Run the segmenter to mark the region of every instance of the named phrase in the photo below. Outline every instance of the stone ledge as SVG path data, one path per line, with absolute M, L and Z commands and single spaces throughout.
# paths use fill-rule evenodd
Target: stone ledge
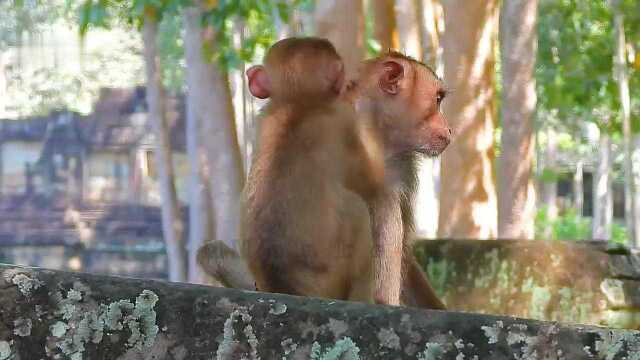
M 0 360 L 16 359 L 141 359 L 170 360 L 195 359 L 496 359 L 629 359 L 640 350 L 640 332 L 617 330 L 588 326 L 570 326 L 557 323 L 467 313 L 445 312 L 369 305 L 193 285 L 65 272 L 0 264 Z
M 614 327 L 622 327 L 640 330 L 640 250 L 621 247 L 611 247 L 602 242 L 529 241 L 515 240 L 431 240 L 416 242 L 414 249 L 417 257 L 438 293 L 450 310 L 479 313 L 502 314 L 547 321 L 558 321 L 564 323 L 578 323 Z

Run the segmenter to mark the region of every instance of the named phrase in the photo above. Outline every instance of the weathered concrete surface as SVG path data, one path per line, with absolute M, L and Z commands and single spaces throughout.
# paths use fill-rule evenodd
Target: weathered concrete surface
M 503 240 L 495 241 L 461 240 L 418 241 L 415 246 L 416 256 L 428 274 L 435 288 L 450 309 L 478 313 L 501 314 L 536 319 L 634 329 L 640 329 L 640 254 L 637 250 L 622 248 L 607 248 L 606 244 L 581 242 Z
M 640 332 L 581 326 L 570 326 L 507 317 L 386 307 L 199 286 L 0 265 L 0 360 L 17 359 L 177 359 L 417 359 L 637 359 L 640 352 Z

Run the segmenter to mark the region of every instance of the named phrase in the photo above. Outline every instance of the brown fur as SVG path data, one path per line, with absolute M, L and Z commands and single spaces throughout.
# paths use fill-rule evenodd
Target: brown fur
M 340 59 L 329 41 L 310 38 L 279 41 L 268 52 L 263 70 L 267 76 L 252 83 L 251 75 L 262 76 L 264 74 L 250 74 L 249 84 L 272 99 L 264 111 L 259 138 L 259 148 L 243 195 L 241 221 L 241 252 L 256 280 L 257 289 L 263 291 L 372 302 L 372 268 L 373 242 L 366 196 L 373 196 L 382 185 L 384 170 L 382 159 L 373 143 L 362 141 L 363 136 L 352 107 L 338 97 L 343 74 L 341 64 L 336 66 L 335 61 Z M 262 91 L 261 83 L 268 84 L 269 91 Z
M 237 252 L 229 247 L 222 241 L 211 241 L 206 243 L 198 249 L 197 256 L 197 261 L 207 275 L 211 276 L 225 287 L 235 288 L 247 290 L 255 290 L 255 284 L 254 279 L 245 261 L 239 257 Z
M 366 121 L 371 122 L 384 143 L 386 188 L 373 207 L 372 225 L 376 248 L 376 280 L 375 300 L 387 303 L 403 303 L 429 308 L 444 309 L 442 302 L 438 299 L 411 252 L 409 242 L 413 236 L 413 201 L 417 185 L 416 165 L 420 155 L 437 156 L 444 150 L 450 141 L 451 132 L 440 110 L 440 102 L 446 93 L 439 79 L 427 66 L 397 52 L 390 52 L 377 58 L 364 62 L 357 81 L 349 90 L 347 96 L 353 101 L 359 115 Z M 403 74 L 391 78 L 391 84 L 385 84 L 397 71 Z
M 345 98 L 355 103 L 358 114 L 363 122 L 371 124 L 376 136 L 384 140 L 385 176 L 387 180 L 385 187 L 371 204 L 373 236 L 376 243 L 376 298 L 378 302 L 397 303 L 401 300 L 406 305 L 435 309 L 445 309 L 444 305 L 438 298 L 411 252 L 409 242 L 413 234 L 413 200 L 416 188 L 416 163 L 422 154 L 436 156 L 447 146 L 451 135 L 444 118 L 440 113 L 436 97 L 443 97 L 445 93 L 439 80 L 431 70 L 423 64 L 396 52 L 391 52 L 364 63 L 358 80 L 349 85 Z M 399 92 L 391 96 L 380 89 L 385 70 L 383 65 L 388 61 L 398 62 L 404 69 L 402 78 L 397 84 Z

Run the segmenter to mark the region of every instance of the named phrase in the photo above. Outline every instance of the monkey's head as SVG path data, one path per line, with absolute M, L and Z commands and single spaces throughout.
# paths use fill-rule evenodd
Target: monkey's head
M 375 126 L 381 130 L 387 148 L 395 155 L 410 152 L 418 152 L 431 156 L 437 156 L 447 147 L 451 140 L 451 130 L 440 108 L 442 102 L 447 93 L 441 81 L 429 67 L 415 60 L 397 52 L 390 52 L 376 58 L 364 62 L 354 88 L 356 106 L 367 106 L 374 113 L 377 122 Z
M 267 98 L 277 101 L 292 101 L 296 103 L 303 103 L 336 98 L 340 93 L 344 80 L 344 68 L 342 60 L 332 44 L 325 39 L 310 37 L 303 37 L 299 38 L 289 38 L 281 40 L 272 45 L 265 56 L 264 64 L 251 67 L 246 72 L 250 92 L 254 96 L 262 99 Z

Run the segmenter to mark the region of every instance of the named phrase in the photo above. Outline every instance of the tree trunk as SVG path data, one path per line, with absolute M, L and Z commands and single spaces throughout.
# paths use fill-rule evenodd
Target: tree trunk
M 512 0 L 503 2 L 500 19 L 500 38 L 503 74 L 502 79 L 503 84 L 501 154 L 498 170 L 498 234 L 499 238 L 532 239 L 534 235 L 535 201 L 535 192 L 532 178 L 534 153 L 533 118 L 536 105 L 536 97 L 534 71 L 536 61 L 537 41 L 536 36 L 537 0 Z
M 599 154 L 597 167 L 593 182 L 593 206 L 592 239 L 607 241 L 611 238 L 611 226 L 613 215 L 613 205 L 611 183 L 612 158 L 611 153 L 611 140 L 610 135 L 601 130 L 598 150 Z
M 634 188 L 634 196 L 635 200 L 634 205 L 634 220 L 635 242 L 631 242 L 629 245 L 636 247 L 640 247 L 640 135 L 636 134 L 633 137 L 633 146 L 631 156 L 633 180 Z M 629 237 L 631 238 L 631 234 Z
M 631 104 L 630 101 L 628 72 L 626 64 L 625 53 L 626 43 L 624 29 L 624 15 L 621 8 L 620 0 L 613 0 L 612 4 L 614 15 L 614 33 L 615 41 L 614 66 L 614 76 L 618 85 L 622 114 L 624 153 L 624 172 L 625 180 L 624 184 L 625 196 L 625 218 L 628 232 L 631 243 L 636 246 L 640 245 L 640 230 L 636 221 L 636 185 L 634 179 L 632 158 L 633 152 L 633 146 L 630 113 Z
M 542 203 L 547 212 L 547 217 L 550 221 L 554 221 L 558 217 L 557 196 L 557 163 L 557 136 L 554 130 L 549 126 L 546 131 L 546 139 L 543 162 L 543 174 L 547 173 L 552 175 L 548 178 L 543 176 L 542 187 Z M 549 226 L 544 230 L 543 237 L 546 241 L 552 238 L 552 227 L 550 222 Z
M 399 49 L 399 43 L 394 6 L 394 0 L 371 0 L 371 9 L 374 17 L 373 26 L 374 26 L 373 33 L 374 38 L 378 41 L 383 52 L 389 49 Z
M 422 21 L 422 16 L 421 7 L 418 0 L 395 0 L 395 13 L 400 45 L 400 51 L 407 55 L 411 56 L 422 61 L 423 56 L 422 41 L 422 31 L 421 27 Z
M 183 229 L 174 181 L 174 173 L 165 107 L 165 96 L 161 81 L 161 74 L 157 46 L 158 23 L 156 16 L 148 9 L 145 13 L 143 27 L 144 53 L 146 72 L 148 113 L 151 120 L 156 141 L 156 147 L 155 152 L 162 203 L 163 234 L 167 249 L 169 276 L 170 281 L 187 281 L 187 254 L 183 234 Z
M 446 86 L 455 90 L 455 94 L 444 101 L 444 113 L 448 118 L 454 134 L 454 139 L 442 156 L 440 215 L 439 220 L 439 237 L 487 239 L 497 236 L 497 203 L 495 186 L 493 137 L 495 125 L 494 86 L 494 45 L 498 11 L 497 1 L 493 0 L 481 1 L 451 0 L 444 2 L 445 28 L 443 39 L 445 75 L 444 80 Z
M 4 118 L 8 115 L 6 112 L 6 108 L 8 104 L 7 100 L 7 83 L 5 58 L 5 54 L 0 48 L 0 118 Z
M 206 114 L 203 104 L 208 100 L 208 94 L 202 90 L 203 76 L 201 70 L 204 60 L 202 52 L 203 43 L 201 21 L 201 13 L 199 9 L 193 7 L 184 10 L 184 21 L 185 27 L 184 40 L 186 67 L 187 99 L 187 152 L 189 157 L 190 167 L 189 242 L 188 246 L 189 258 L 189 283 L 204 283 L 206 278 L 196 261 L 197 250 L 204 242 L 213 238 L 213 217 L 211 205 L 211 193 L 209 187 L 210 171 L 207 161 L 206 139 L 203 135 L 203 131 Z
M 423 61 L 437 71 L 439 70 L 442 59 L 442 49 L 440 45 L 440 37 L 438 31 L 438 23 L 437 0 L 418 0 L 421 9 L 422 16 L 420 16 L 422 35 Z
M 244 175 L 241 158 L 228 79 L 225 72 L 220 69 L 217 65 L 206 60 L 200 48 L 199 54 L 194 54 L 194 71 L 199 75 L 193 88 L 198 94 L 198 106 L 203 126 L 202 136 L 205 140 L 206 156 L 210 176 L 209 183 L 213 216 L 214 238 L 208 240 L 217 240 L 222 241 L 230 247 L 235 249 L 238 237 L 239 215 L 240 211 L 239 206 L 240 195 L 244 181 Z M 201 38 L 203 43 L 213 44 L 214 34 L 212 28 L 206 28 L 197 33 Z
M 236 69 L 228 69 L 231 91 L 231 95 L 234 113 L 236 129 L 243 168 L 243 173 L 247 174 L 250 170 L 252 155 L 248 150 L 254 148 L 255 144 L 255 134 L 253 130 L 255 123 L 251 120 L 252 115 L 248 111 L 248 105 L 253 97 L 248 94 L 245 74 L 247 65 L 243 63 Z M 234 46 L 239 49 L 244 41 L 244 36 L 246 29 L 243 22 L 239 21 L 234 24 L 235 30 L 233 37 Z M 283 38 L 290 35 L 283 33 L 278 38 Z M 286 26 L 287 30 L 290 27 Z
M 363 4 L 363 0 L 324 0 L 316 2 L 315 16 L 316 24 L 316 32 L 317 36 L 328 38 L 334 45 L 344 60 L 347 79 L 353 78 L 356 73 L 357 69 L 365 54 L 365 39 L 364 35 L 365 29 L 364 21 Z
M 583 216 L 584 200 L 584 164 L 584 160 L 578 160 L 576 164 L 576 168 L 573 180 L 573 206 L 575 209 L 578 216 Z

